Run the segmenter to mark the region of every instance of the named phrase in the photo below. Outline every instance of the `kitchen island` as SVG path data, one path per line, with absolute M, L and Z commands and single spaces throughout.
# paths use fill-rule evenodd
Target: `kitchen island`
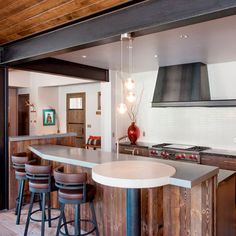
M 99 151 L 81 149 L 72 147 L 53 145 L 33 145 L 29 147 L 32 152 L 41 158 L 44 163 L 51 163 L 53 166 L 64 165 L 67 172 L 75 171 L 78 172 L 84 171 L 88 173 L 89 177 L 89 182 L 96 185 L 97 191 L 95 201 L 95 205 L 100 234 L 104 236 L 121 236 L 126 235 L 125 220 L 125 206 L 126 202 L 125 197 L 125 189 L 108 187 L 93 182 L 91 175 L 91 168 L 99 164 L 113 161 L 136 160 L 155 161 L 173 166 L 176 170 L 175 174 L 169 178 L 168 185 L 156 188 L 142 189 L 141 194 L 141 219 L 142 235 L 182 235 L 216 235 L 216 201 L 217 175 L 219 171 L 217 167 L 162 160 L 155 160 L 151 158 L 112 153 Z M 85 206 L 82 211 L 83 217 L 88 216 L 88 211 Z M 69 207 L 66 214 L 72 215 Z M 55 196 L 53 199 L 55 205 L 57 200 Z

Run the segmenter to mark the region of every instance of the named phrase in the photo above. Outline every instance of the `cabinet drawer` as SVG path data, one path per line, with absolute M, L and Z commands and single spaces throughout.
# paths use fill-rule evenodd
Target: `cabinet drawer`
M 128 146 L 124 146 L 120 145 L 119 148 L 119 153 L 127 154 L 132 155 L 147 156 L 149 156 L 148 148 L 143 148 Z
M 204 154 L 202 155 L 201 156 L 201 164 L 208 165 L 216 166 L 222 169 L 225 169 L 232 170 L 236 171 L 236 158 L 230 158 L 226 156 L 210 155 Z

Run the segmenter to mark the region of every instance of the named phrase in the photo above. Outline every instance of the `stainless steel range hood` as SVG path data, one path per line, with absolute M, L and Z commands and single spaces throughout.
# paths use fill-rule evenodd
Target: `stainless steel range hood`
M 152 104 L 152 107 L 215 107 L 236 106 L 236 100 L 211 100 L 209 84 L 208 76 L 207 65 L 199 62 L 197 63 L 183 64 L 179 65 L 160 67 L 158 73 Z

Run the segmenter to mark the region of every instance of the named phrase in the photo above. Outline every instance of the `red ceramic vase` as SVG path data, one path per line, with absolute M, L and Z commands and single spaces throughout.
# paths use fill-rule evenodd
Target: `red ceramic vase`
M 128 129 L 128 137 L 131 143 L 131 144 L 135 144 L 140 135 L 140 131 L 139 129 L 135 124 L 135 122 L 132 122 Z

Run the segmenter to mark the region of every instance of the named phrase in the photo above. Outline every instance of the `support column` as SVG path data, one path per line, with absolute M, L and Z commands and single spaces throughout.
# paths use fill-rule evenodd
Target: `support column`
M 8 69 L 5 67 L 0 67 L 0 160 L 0 184 L 1 188 L 0 195 L 0 210 L 9 208 L 8 207 Z

